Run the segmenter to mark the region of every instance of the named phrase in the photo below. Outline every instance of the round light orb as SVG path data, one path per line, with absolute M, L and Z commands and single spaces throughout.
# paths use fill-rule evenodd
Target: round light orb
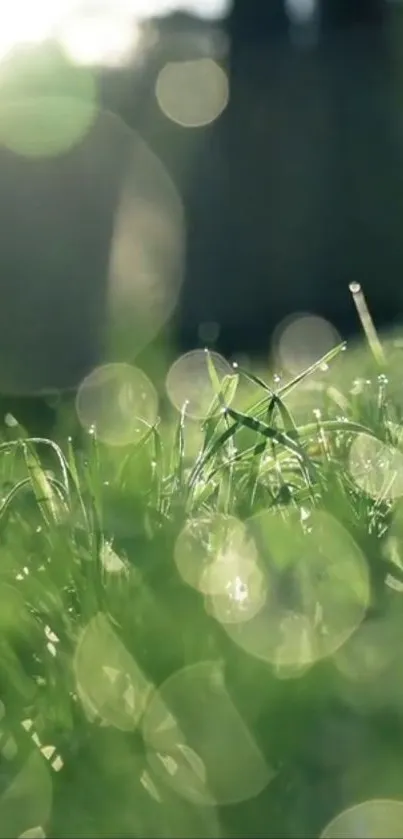
M 221 675 L 215 662 L 204 661 L 180 670 L 166 680 L 154 694 L 147 708 L 143 719 L 142 732 L 147 748 L 148 761 L 154 773 L 179 795 L 194 804 L 209 806 L 233 804 L 253 798 L 263 790 L 273 777 L 273 771 L 268 765 L 250 732 L 231 699 Z
M 84 379 L 79 388 L 76 399 L 76 411 L 81 424 L 87 431 L 94 433 L 99 441 L 111 446 L 124 446 L 138 441 L 151 425 L 156 421 L 158 409 L 158 397 L 154 387 L 146 375 L 139 369 L 130 365 L 121 363 L 113 363 L 98 367 Z
M 205 126 L 215 121 L 225 109 L 229 99 L 229 84 L 228 77 L 224 70 L 212 58 L 201 58 L 194 60 L 168 62 L 159 73 L 156 85 L 156 95 L 159 106 L 165 115 L 174 122 L 185 128 L 195 128 Z
M 349 638 L 362 622 L 370 600 L 370 581 L 367 563 L 361 551 L 346 530 L 329 514 L 318 510 L 311 513 L 306 528 L 302 526 L 299 515 L 291 511 L 285 519 L 271 511 L 263 511 L 247 521 L 248 531 L 258 551 L 259 565 L 265 577 L 265 604 L 250 621 L 223 624 L 230 637 L 247 652 L 272 664 L 280 676 L 297 675 L 320 659 L 332 654 Z
M 211 411 L 217 399 L 217 395 L 209 372 L 207 356 L 205 350 L 194 350 L 178 358 L 171 367 L 166 378 L 166 391 L 171 402 L 178 411 L 185 409 L 187 416 L 197 419 L 205 419 Z M 233 370 L 227 361 L 219 353 L 211 352 L 210 357 L 215 369 L 218 379 L 221 383 L 225 377 L 233 375 Z M 222 409 L 217 404 L 217 414 Z
M 383 839 L 387 836 L 391 839 L 403 839 L 403 801 L 385 800 L 369 800 L 354 806 L 344 811 L 331 821 L 322 833 L 320 839 Z
M 393 446 L 388 445 L 366 433 L 361 433 L 354 437 L 349 454 L 349 464 L 350 472 L 358 488 L 371 497 L 376 499 L 395 500 L 403 495 L 403 454 Z
M 276 362 L 291 375 L 297 375 L 312 365 L 340 342 L 340 337 L 334 326 L 323 318 L 312 314 L 305 314 L 301 313 L 288 318 L 277 327 L 273 340 Z
M 42 47 L 16 50 L 1 64 L 0 83 L 0 144 L 16 154 L 28 158 L 49 158 L 64 154 L 83 141 L 94 123 L 98 112 L 97 89 L 93 74 L 87 69 L 74 67 L 54 48 Z

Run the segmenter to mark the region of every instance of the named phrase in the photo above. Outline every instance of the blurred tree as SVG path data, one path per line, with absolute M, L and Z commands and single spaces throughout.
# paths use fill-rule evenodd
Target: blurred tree
M 380 24 L 384 19 L 388 5 L 386 0 L 318 0 L 320 9 L 320 16 L 323 29 L 332 29 L 360 24 Z
M 277 38 L 282 34 L 287 36 L 288 26 L 288 19 L 285 7 L 284 0 L 269 0 L 269 2 L 262 2 L 262 0 L 234 0 L 233 8 L 229 23 L 232 38 L 235 40 L 235 47 L 238 40 L 243 42 L 270 37 Z
M 341 28 L 363 23 L 368 24 L 379 24 L 384 18 L 387 7 L 387 0 L 271 0 L 267 3 L 260 0 L 234 0 L 233 9 L 230 22 L 231 34 L 235 39 L 244 41 L 252 39 L 277 38 L 282 34 L 287 36 L 289 12 L 294 9 L 296 17 L 299 13 L 302 19 L 308 15 L 311 8 L 314 13 L 317 6 L 322 26 L 324 30 Z

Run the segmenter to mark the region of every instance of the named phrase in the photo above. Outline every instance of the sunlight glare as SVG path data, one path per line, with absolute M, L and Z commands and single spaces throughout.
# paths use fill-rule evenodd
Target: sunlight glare
M 6 56 L 16 46 L 20 44 L 37 44 L 43 42 L 53 34 L 58 22 L 63 14 L 71 4 L 71 0 L 13 0 L 9 2 L 1 2 L 0 7 L 0 59 Z
M 139 41 L 139 23 L 148 19 L 171 14 L 180 11 L 212 21 L 225 17 L 232 5 L 231 0 L 112 0 L 96 0 L 92 3 L 85 0 L 13 0 L 0 3 L 0 60 L 16 46 L 23 44 L 39 44 L 55 36 L 77 62 L 112 65 L 122 63 L 135 51 Z
M 144 40 L 144 29 L 135 12 L 126 2 L 104 2 L 93 5 L 88 8 L 77 8 L 75 13 L 68 16 L 61 24 L 58 35 L 58 40 L 66 54 L 75 64 L 82 65 L 112 67 L 126 66 L 135 56 L 136 60 L 143 52 Z

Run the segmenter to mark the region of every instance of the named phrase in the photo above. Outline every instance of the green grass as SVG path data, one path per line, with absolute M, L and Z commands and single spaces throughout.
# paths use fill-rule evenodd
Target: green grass
M 150 426 L 135 446 L 111 450 L 89 435 L 80 441 L 39 439 L 8 418 L 0 453 L 0 836 L 17 836 L 40 825 L 46 836 L 218 836 L 317 837 L 336 813 L 367 799 L 403 798 L 403 602 L 403 467 L 400 355 L 386 352 L 385 368 L 341 345 L 300 376 L 282 384 L 240 368 L 220 383 L 210 356 L 205 357 L 215 397 L 209 416 L 198 424 L 185 415 Z

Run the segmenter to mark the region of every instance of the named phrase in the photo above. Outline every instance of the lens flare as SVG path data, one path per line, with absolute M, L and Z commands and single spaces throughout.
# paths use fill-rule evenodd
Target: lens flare
M 76 411 L 81 424 L 88 431 L 92 431 L 101 442 L 113 446 L 124 446 L 138 440 L 156 420 L 158 408 L 158 398 L 154 387 L 146 375 L 139 369 L 127 364 L 115 363 L 99 367 L 87 376 L 81 384 L 76 397 Z

